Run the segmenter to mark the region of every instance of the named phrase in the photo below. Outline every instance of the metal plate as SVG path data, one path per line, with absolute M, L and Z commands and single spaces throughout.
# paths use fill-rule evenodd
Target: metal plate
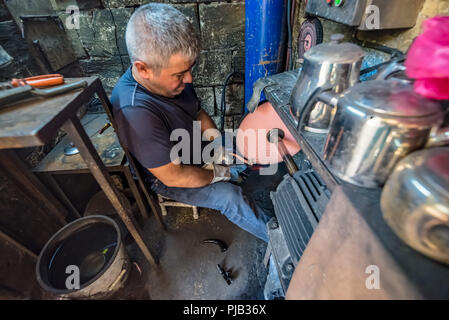
M 320 17 L 350 26 L 357 27 L 361 30 L 384 29 L 409 28 L 415 26 L 418 14 L 422 7 L 424 0 L 408 0 L 406 5 L 404 5 L 404 0 L 345 0 L 343 4 L 339 6 L 331 5 L 327 4 L 324 0 L 307 1 L 306 12 L 310 15 Z M 376 14 L 378 15 L 378 27 L 371 26 Z
M 30 15 L 47 15 L 55 13 L 55 9 L 53 6 L 54 1 L 32 0 L 25 0 L 27 1 L 19 0 L 6 0 L 5 3 L 11 15 L 14 19 L 23 32 L 23 28 L 22 21 L 19 16 Z
M 77 60 L 70 41 L 67 36 L 63 25 L 59 17 L 51 16 L 45 16 L 43 17 L 22 17 L 23 22 L 24 34 L 26 41 L 31 52 L 41 66 L 41 68 L 50 69 L 48 72 L 53 72 L 59 70 L 64 67 Z
M 345 1 L 344 5 L 337 7 L 331 6 L 327 4 L 325 0 L 315 0 L 313 1 L 308 1 L 306 8 L 306 12 L 314 16 L 317 16 L 348 25 L 351 26 L 360 26 L 366 6 L 366 0 L 355 0 Z

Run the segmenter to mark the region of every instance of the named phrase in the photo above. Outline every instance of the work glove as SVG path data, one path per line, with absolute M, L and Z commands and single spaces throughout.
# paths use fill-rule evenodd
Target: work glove
M 247 166 L 244 164 L 240 164 L 242 165 L 233 165 L 228 167 L 230 172 L 231 177 L 231 181 L 234 182 L 238 183 L 242 183 L 244 179 L 243 178 L 241 174 L 247 169 Z
M 223 181 L 223 182 L 232 180 L 231 179 L 231 174 L 229 168 L 229 167 L 224 166 L 213 163 L 206 163 L 202 168 L 204 169 L 213 171 L 214 175 L 214 177 L 210 184 Z
M 228 150 L 223 146 L 221 145 L 220 147 L 216 149 L 216 153 L 214 156 L 214 163 L 219 164 L 230 165 L 233 163 L 234 159 L 233 155 L 229 154 L 233 151 L 232 150 Z
M 222 137 L 220 136 L 211 142 L 214 146 L 214 152 L 213 163 L 218 164 L 229 165 L 233 163 L 234 157 L 230 154 L 232 153 L 232 149 L 229 150 L 225 148 L 222 141 Z
M 208 163 L 203 166 L 204 169 L 210 170 L 214 172 L 214 177 L 210 184 L 223 181 L 229 181 L 237 183 L 243 182 L 243 178 L 239 175 L 246 169 L 246 165 L 225 166 L 213 163 Z
M 231 165 L 234 161 L 234 157 L 232 154 L 233 150 L 232 149 L 232 144 L 230 149 L 226 149 L 224 144 L 226 140 L 225 139 L 218 130 L 214 131 L 210 131 L 213 133 L 208 132 L 213 129 L 209 129 L 205 131 L 204 136 L 207 141 L 211 140 L 209 147 L 213 148 L 214 152 L 213 157 L 210 161 L 216 164 Z M 212 136 L 214 138 L 212 141 Z

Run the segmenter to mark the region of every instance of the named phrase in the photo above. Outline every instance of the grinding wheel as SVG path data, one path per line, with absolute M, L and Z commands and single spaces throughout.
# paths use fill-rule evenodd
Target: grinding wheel
M 314 46 L 323 42 L 323 28 L 320 20 L 316 18 L 308 19 L 301 25 L 300 33 L 298 40 L 298 54 L 299 58 L 304 59 L 304 53 Z
M 271 129 L 278 128 L 283 130 L 285 134 L 283 141 L 289 153 L 293 155 L 299 152 L 300 148 L 291 134 L 269 102 L 261 104 L 253 113 L 248 113 L 241 123 L 238 131 L 236 140 L 237 150 L 251 163 L 255 163 L 263 165 L 274 163 L 282 162 L 283 160 L 277 149 L 276 145 L 268 142 L 267 138 L 267 134 Z

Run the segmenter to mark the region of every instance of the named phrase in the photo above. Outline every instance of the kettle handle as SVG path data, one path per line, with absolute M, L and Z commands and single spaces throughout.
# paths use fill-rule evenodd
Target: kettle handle
M 338 100 L 337 95 L 331 92 L 333 86 L 323 86 L 315 89 L 309 97 L 305 105 L 300 114 L 298 121 L 297 128 L 297 132 L 301 132 L 307 114 L 309 114 L 315 102 L 319 101 L 327 104 L 333 107 L 337 106 Z
M 449 126 L 447 127 L 441 128 L 431 133 L 431 134 L 424 148 L 428 148 L 444 146 L 449 144 Z
M 401 62 L 405 59 L 393 59 L 387 66 L 384 70 L 380 71 L 379 72 L 377 76 L 376 75 L 375 80 L 385 80 L 397 73 L 406 70 L 406 69 L 405 65 Z M 410 80 L 405 82 L 410 83 Z
M 443 126 L 441 126 L 437 128 L 433 128 L 431 131 L 425 146 L 425 148 L 439 147 L 442 146 L 449 145 L 449 124 L 447 120 L 449 120 L 449 110 L 447 107 L 449 104 L 447 106 L 443 104 L 443 108 L 446 108 L 446 111 L 444 111 L 443 122 Z

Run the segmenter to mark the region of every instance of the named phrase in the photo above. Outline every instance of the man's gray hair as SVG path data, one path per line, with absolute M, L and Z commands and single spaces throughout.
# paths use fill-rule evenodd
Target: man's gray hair
M 141 61 L 145 63 L 156 72 L 168 65 L 169 59 L 173 54 L 180 53 L 193 61 L 197 58 L 200 48 L 200 40 L 192 25 L 180 11 L 169 5 L 157 3 L 151 3 L 140 7 L 132 15 L 127 25 L 126 34 L 126 43 L 129 56 L 132 63 L 136 61 Z

